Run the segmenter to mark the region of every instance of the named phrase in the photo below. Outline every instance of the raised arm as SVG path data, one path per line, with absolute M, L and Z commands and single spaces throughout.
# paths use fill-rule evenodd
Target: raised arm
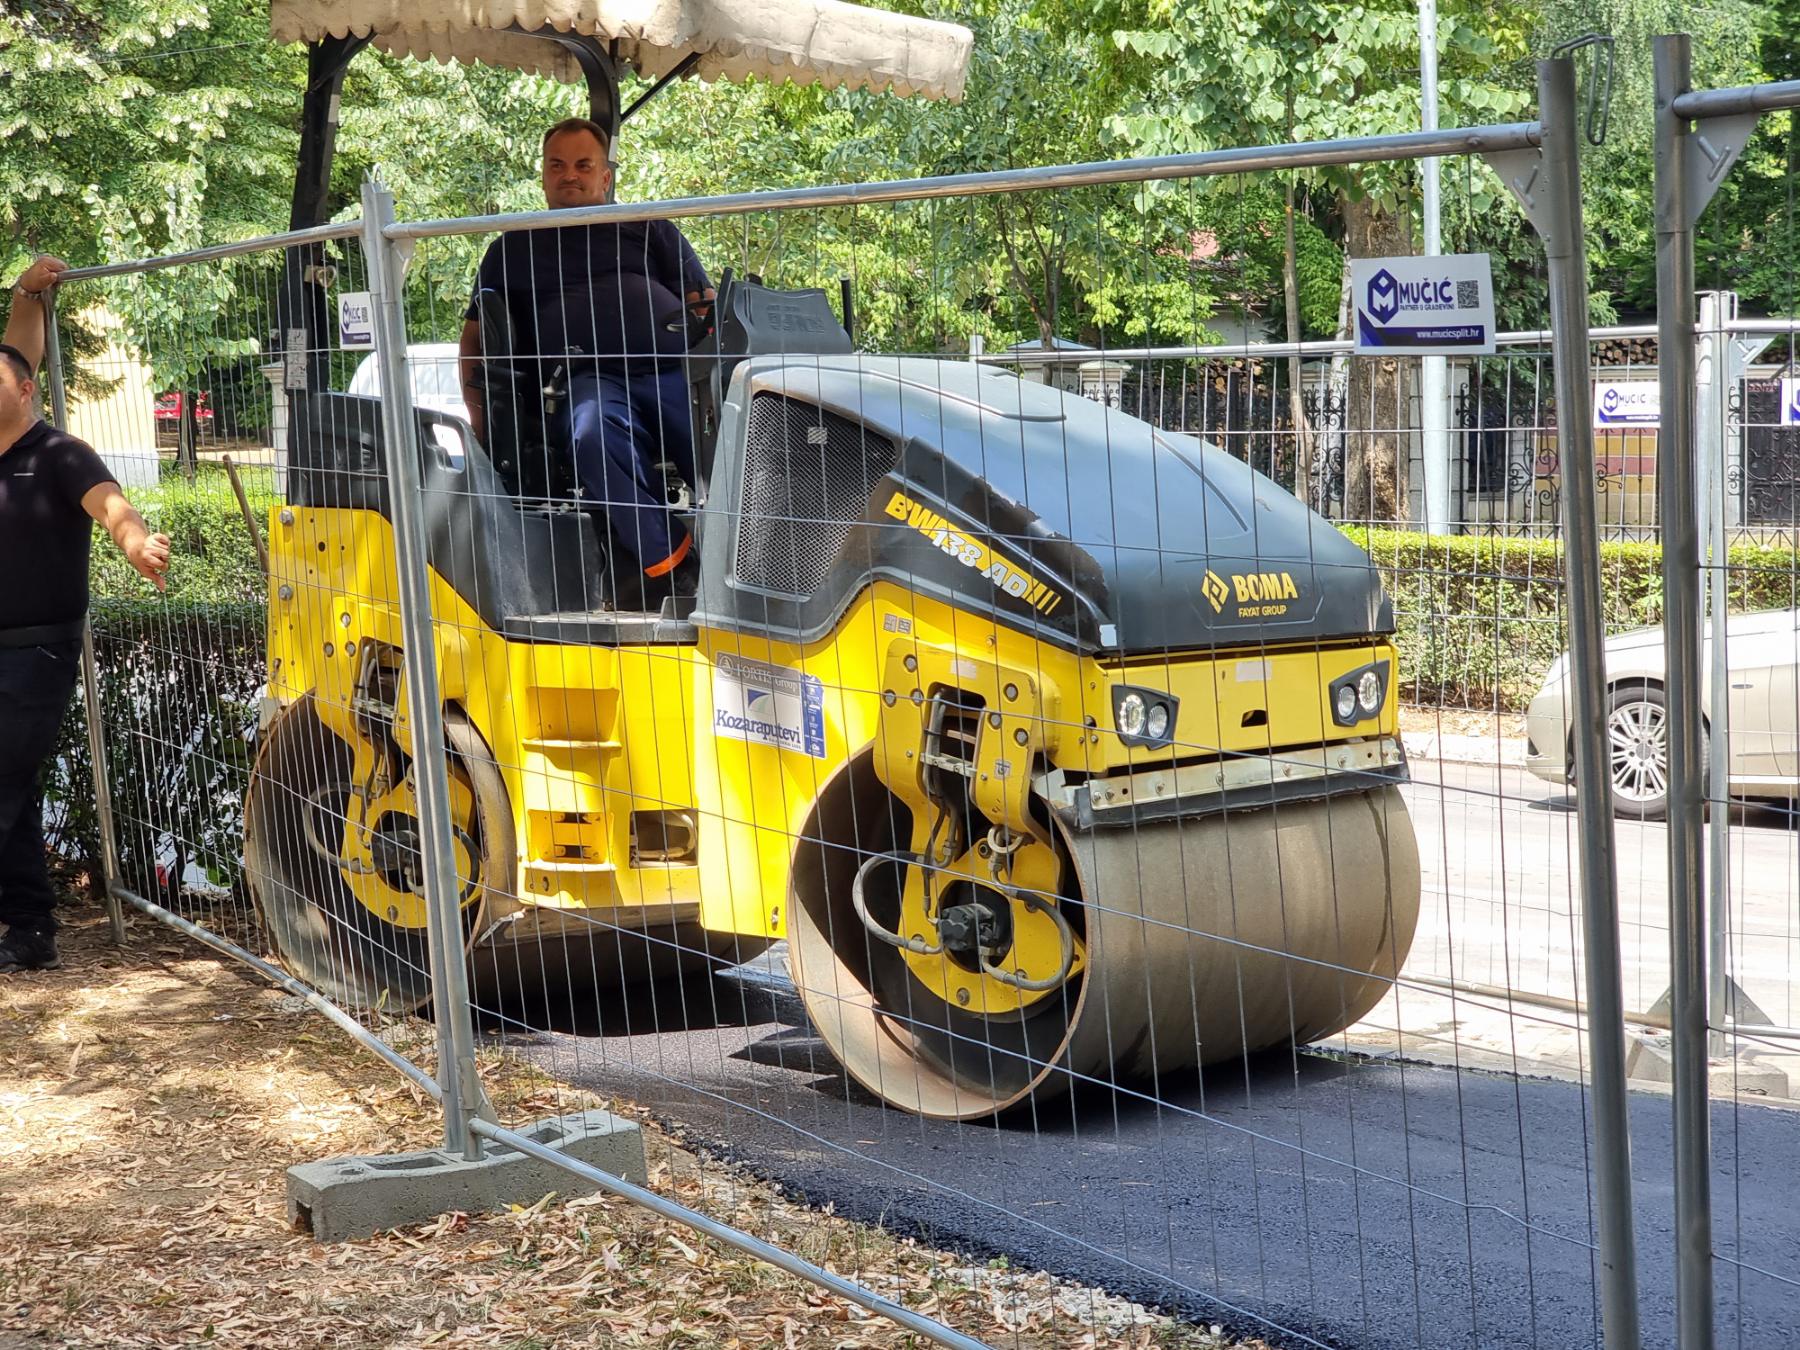
M 161 591 L 166 589 L 165 574 L 169 566 L 171 548 L 169 539 L 163 534 L 151 532 L 142 516 L 124 495 L 118 483 L 108 481 L 97 484 L 82 496 L 81 505 L 85 512 L 106 529 L 116 545 L 136 570 Z
M 67 264 L 58 258 L 44 254 L 35 260 L 14 283 L 10 313 L 2 341 L 20 352 L 35 372 L 41 367 L 44 358 L 49 295 Z

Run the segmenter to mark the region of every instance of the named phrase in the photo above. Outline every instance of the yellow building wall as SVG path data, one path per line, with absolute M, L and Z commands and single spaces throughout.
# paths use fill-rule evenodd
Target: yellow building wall
M 120 319 L 100 306 L 84 312 L 81 320 L 109 335 L 107 346 L 99 358 L 88 364 L 93 374 L 115 385 L 106 397 L 91 401 L 77 400 L 71 392 L 68 409 L 68 430 L 100 452 L 155 456 L 156 446 L 153 412 L 155 392 L 153 371 L 141 358 L 122 343 Z

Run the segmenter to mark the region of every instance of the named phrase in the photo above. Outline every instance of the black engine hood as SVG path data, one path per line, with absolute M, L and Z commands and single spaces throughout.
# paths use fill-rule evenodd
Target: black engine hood
M 1099 403 L 968 361 L 852 356 L 754 359 L 740 374 L 733 402 L 771 393 L 833 413 L 892 443 L 895 467 L 872 487 L 863 520 L 845 543 L 841 568 L 944 594 L 1079 648 L 1126 653 L 1366 636 L 1392 630 L 1391 611 L 1367 554 L 1275 482 L 1197 438 L 1168 433 Z M 803 602 L 792 617 L 801 620 L 825 617 Z M 714 488 L 736 492 L 728 477 Z

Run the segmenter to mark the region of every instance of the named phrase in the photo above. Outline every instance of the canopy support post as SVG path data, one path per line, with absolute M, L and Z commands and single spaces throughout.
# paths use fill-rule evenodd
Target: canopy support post
M 300 231 L 326 222 L 329 182 L 339 121 L 339 100 L 344 76 L 351 60 L 370 42 L 370 36 L 327 37 L 308 46 L 308 78 L 302 106 L 299 154 L 288 229 Z

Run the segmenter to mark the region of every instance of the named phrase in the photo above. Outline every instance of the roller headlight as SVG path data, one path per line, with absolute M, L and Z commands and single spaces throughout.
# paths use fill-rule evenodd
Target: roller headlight
M 1141 737 L 1144 733 L 1147 719 L 1145 699 L 1134 691 L 1120 699 L 1116 712 L 1116 727 L 1121 735 L 1129 737 Z
M 1112 691 L 1115 731 L 1127 745 L 1151 748 L 1160 748 L 1169 744 L 1174 737 L 1177 719 L 1178 699 L 1164 691 L 1115 685 Z
M 1383 692 L 1381 679 L 1373 669 L 1363 673 L 1357 684 L 1357 700 L 1365 716 L 1372 716 L 1379 711 L 1382 701 Z
M 1333 680 L 1329 686 L 1328 705 L 1334 722 L 1340 726 L 1349 727 L 1377 716 L 1384 703 L 1390 676 L 1390 662 L 1384 660 L 1359 667 Z

